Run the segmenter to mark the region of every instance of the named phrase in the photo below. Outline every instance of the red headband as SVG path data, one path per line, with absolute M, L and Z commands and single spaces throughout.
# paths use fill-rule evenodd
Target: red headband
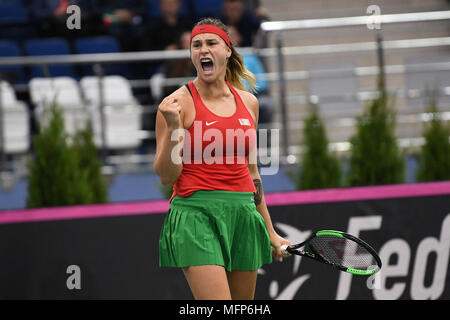
M 214 25 L 199 25 L 192 30 L 191 37 L 191 43 L 193 38 L 193 37 L 199 34 L 206 33 L 210 33 L 215 34 L 219 36 L 225 41 L 227 45 L 231 48 L 231 43 L 229 37 L 224 30 Z

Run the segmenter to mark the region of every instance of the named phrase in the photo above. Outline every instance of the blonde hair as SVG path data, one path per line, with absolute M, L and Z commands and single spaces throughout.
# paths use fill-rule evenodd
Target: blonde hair
M 242 56 L 236 51 L 233 44 L 231 44 L 231 55 L 228 59 L 227 67 L 226 72 L 226 79 L 232 86 L 242 90 L 247 90 L 242 80 L 243 79 L 249 83 L 251 90 L 255 91 L 256 85 L 256 80 L 255 76 L 252 72 L 245 68 Z M 227 33 L 229 37 L 229 33 L 225 24 L 218 19 L 212 18 L 204 18 L 197 23 L 194 28 L 200 25 L 214 25 L 220 28 Z

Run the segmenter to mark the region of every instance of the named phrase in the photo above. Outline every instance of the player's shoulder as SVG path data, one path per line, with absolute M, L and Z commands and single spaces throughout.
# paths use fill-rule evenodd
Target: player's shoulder
M 250 104 L 249 106 L 250 108 L 250 105 L 254 105 L 258 106 L 258 100 L 254 94 L 246 90 L 237 89 L 236 87 L 236 91 L 238 92 L 245 104 Z
M 257 102 L 257 100 L 256 96 L 252 93 L 246 90 L 238 89 L 240 88 L 236 88 L 234 89 L 238 92 L 242 99 L 253 103 Z
M 252 93 L 248 91 L 239 89 L 236 88 L 236 90 L 239 94 L 245 105 L 253 111 L 256 112 L 258 109 L 258 101 L 255 95 Z
M 190 94 L 185 85 L 182 86 L 174 91 L 172 93 L 165 97 L 165 99 L 175 98 L 180 99 L 186 99 L 190 97 Z

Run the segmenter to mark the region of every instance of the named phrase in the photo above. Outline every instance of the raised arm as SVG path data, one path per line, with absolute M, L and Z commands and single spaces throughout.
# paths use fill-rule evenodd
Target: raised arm
M 156 138 L 156 152 L 154 164 L 154 170 L 160 177 L 161 183 L 170 187 L 175 183 L 182 171 L 182 143 L 184 135 L 182 116 L 182 108 L 180 104 L 182 99 L 179 95 L 173 94 L 164 99 L 159 106 L 156 118 L 155 132 Z

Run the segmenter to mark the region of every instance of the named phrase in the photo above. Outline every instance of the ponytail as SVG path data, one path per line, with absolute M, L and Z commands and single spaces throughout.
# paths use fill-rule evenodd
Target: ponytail
M 237 88 L 243 90 L 247 89 L 241 79 L 245 80 L 249 83 L 251 90 L 254 90 L 256 86 L 256 78 L 252 72 L 245 68 L 242 56 L 235 50 L 233 46 L 231 47 L 232 53 L 228 61 L 226 73 L 226 78 L 229 83 L 233 86 Z

